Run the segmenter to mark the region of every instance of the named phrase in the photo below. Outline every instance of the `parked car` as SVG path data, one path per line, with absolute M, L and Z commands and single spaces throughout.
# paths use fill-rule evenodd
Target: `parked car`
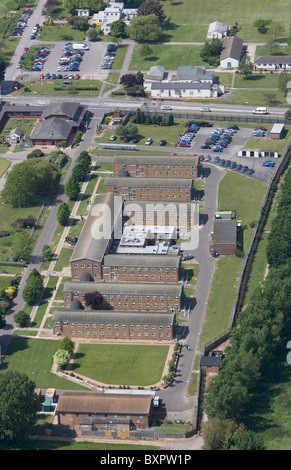
M 111 142 L 112 141 L 116 140 L 116 136 L 115 135 L 111 135 L 110 138 Z
M 145 145 L 151 145 L 153 141 L 151 137 L 147 139 L 145 143 Z
M 214 152 L 221 152 L 222 151 L 222 147 L 218 146 L 216 147 L 215 147 L 211 150 Z
M 162 139 L 161 141 L 160 139 L 160 146 L 162 146 L 166 145 L 167 141 L 166 143 L 166 140 Z
M 220 161 L 220 157 L 216 156 L 214 159 L 214 163 L 219 163 Z
M 235 161 L 232 161 L 230 164 L 230 168 L 232 169 L 236 168 L 237 165 Z
M 211 156 L 210 155 L 206 155 L 204 160 L 206 161 L 210 161 L 211 160 Z M 218 158 L 217 156 L 216 158 Z
M 246 165 L 242 167 L 241 171 L 242 173 L 246 173 L 248 170 L 249 169 L 248 166 L 246 166 Z
M 226 168 L 230 167 L 231 161 L 229 160 L 227 160 L 224 165 L 225 168 L 226 166 Z
M 79 73 L 75 74 L 73 78 L 76 80 L 80 79 L 80 75 L 78 74 Z
M 203 107 L 199 110 L 202 112 L 209 112 L 212 110 L 208 107 Z
M 224 166 L 225 162 L 225 159 L 221 159 L 219 163 L 220 166 Z
M 240 164 L 238 165 L 237 166 L 235 169 L 237 169 L 235 170 L 239 172 L 242 168 L 242 165 Z
M 253 173 L 254 175 L 255 170 L 253 169 L 249 169 L 247 172 L 247 173 L 250 177 Z
M 267 167 L 274 167 L 275 165 L 275 163 L 271 161 L 267 161 L 263 162 L 262 166 Z

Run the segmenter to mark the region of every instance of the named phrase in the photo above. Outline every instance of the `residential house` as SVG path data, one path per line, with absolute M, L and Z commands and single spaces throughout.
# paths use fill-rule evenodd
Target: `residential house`
M 227 36 L 228 34 L 228 26 L 220 22 L 216 21 L 217 22 L 212 22 L 209 26 L 207 34 L 207 39 L 213 39 L 217 38 L 221 39 Z
M 273 70 L 273 71 L 277 70 L 279 71 L 286 70 L 290 70 L 291 68 L 291 56 L 259 56 L 261 57 L 256 57 L 254 61 L 254 65 L 256 69 Z
M 220 67 L 225 69 L 230 68 L 238 68 L 242 56 L 243 50 L 243 40 L 235 36 L 225 38 L 223 44 L 223 48 L 220 57 Z
M 75 11 L 77 12 L 77 16 L 82 17 L 89 17 L 90 15 L 90 8 L 76 8 Z
M 151 98 L 171 99 L 172 98 L 177 99 L 181 98 L 185 99 L 190 98 L 212 98 L 218 96 L 218 90 L 215 88 L 213 88 L 211 83 L 195 82 L 174 82 L 163 82 L 157 83 L 153 82 L 151 85 Z
M 7 141 L 12 144 L 19 144 L 20 142 L 24 137 L 23 131 L 19 128 L 15 128 L 8 134 L 10 135 L 6 136 L 6 141 Z

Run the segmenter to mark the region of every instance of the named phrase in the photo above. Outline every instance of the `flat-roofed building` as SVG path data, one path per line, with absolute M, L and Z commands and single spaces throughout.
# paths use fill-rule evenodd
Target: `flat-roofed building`
M 109 254 L 104 257 L 103 276 L 104 280 L 108 282 L 115 282 L 152 283 L 176 283 L 179 281 L 181 261 L 180 256 L 170 255 L 144 255 L 146 256 L 130 254 L 130 255 Z
M 113 240 L 121 236 L 122 230 L 122 214 L 123 202 L 121 197 L 116 197 L 116 194 L 111 193 L 101 194 L 96 196 L 92 207 L 85 223 L 70 261 L 71 267 L 71 275 L 74 280 L 81 280 L 84 274 L 89 274 L 94 281 L 100 281 L 102 278 L 102 269 L 103 259 L 112 245 Z
M 106 192 L 114 192 L 123 196 L 125 200 L 137 200 L 160 201 L 190 202 L 193 194 L 193 179 L 177 178 L 148 178 L 126 177 L 109 177 L 105 179 L 104 187 Z
M 156 157 L 148 156 L 115 156 L 113 162 L 113 177 L 119 177 L 126 171 L 129 177 L 154 178 L 188 178 L 197 179 L 198 177 L 199 156 L 154 156 Z
M 144 313 L 138 312 L 134 312 L 98 311 L 79 310 L 73 311 L 62 311 L 56 310 L 53 314 L 53 333 L 62 336 L 68 336 L 72 338 L 104 340 L 151 340 L 165 340 L 169 341 L 173 339 L 174 333 L 175 317 L 175 313 L 164 313 L 148 312 Z
M 118 311 L 123 310 L 127 311 L 162 312 L 176 311 L 181 309 L 183 288 L 182 284 L 138 283 L 132 283 L 102 282 L 98 283 L 90 282 L 66 282 L 63 289 L 64 299 L 64 303 L 66 307 L 70 307 L 71 303 L 75 299 L 79 300 L 83 308 L 90 309 L 85 304 L 85 294 L 89 292 L 98 292 L 103 296 L 104 300 L 110 308 Z

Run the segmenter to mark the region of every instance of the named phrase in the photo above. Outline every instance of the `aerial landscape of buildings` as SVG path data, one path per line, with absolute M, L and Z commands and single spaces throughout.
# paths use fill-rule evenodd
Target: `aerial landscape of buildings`
M 286 400 L 279 411 L 280 396 L 290 394 L 290 366 L 283 356 L 290 331 L 290 239 L 289 234 L 291 117 L 288 96 L 291 80 L 290 22 L 284 4 L 268 1 L 264 12 L 256 5 L 217 10 L 214 2 L 139 0 L 119 2 L 104 1 L 32 0 L 27 7 L 17 0 L 0 15 L 2 48 L 0 52 L 1 84 L 0 125 L 0 385 L 8 410 L 0 406 L 0 449 L 24 448 L 49 437 L 57 448 L 66 439 L 75 444 L 90 440 L 97 450 L 107 449 L 107 443 L 113 443 L 112 451 L 123 449 L 122 445 L 150 446 L 153 451 L 170 452 L 201 450 L 290 450 L 290 409 Z M 15 401 L 20 420 L 14 425 Z M 259 400 L 268 396 L 268 406 Z

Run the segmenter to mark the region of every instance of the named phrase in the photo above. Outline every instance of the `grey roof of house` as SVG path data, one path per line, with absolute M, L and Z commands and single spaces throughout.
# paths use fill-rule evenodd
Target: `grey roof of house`
M 224 24 L 220 22 L 216 21 L 209 24 L 208 33 L 211 32 L 220 32 L 218 33 L 226 32 L 228 29 L 227 25 Z
M 200 366 L 219 366 L 221 361 L 221 357 L 211 356 L 202 356 L 200 362 Z
M 8 134 L 11 135 L 18 135 L 16 136 L 21 137 L 23 135 L 23 131 L 19 128 L 15 128 Z
M 199 90 L 206 89 L 211 89 L 211 83 L 193 82 L 169 82 L 165 83 L 154 83 L 151 85 L 151 89 L 154 90 L 162 90 L 166 89 L 175 90 L 187 89 L 191 90 L 191 89 L 195 90 L 201 89 Z
M 82 293 L 93 292 L 98 292 L 103 295 L 109 294 L 146 295 L 173 295 L 177 296 L 181 295 L 182 289 L 182 284 L 162 284 L 150 283 L 146 284 L 140 283 L 135 284 L 133 283 L 99 282 L 75 282 L 72 281 L 64 283 L 63 292 L 78 292 Z
M 213 242 L 216 243 L 228 244 L 231 243 L 231 244 L 236 243 L 237 237 L 237 221 L 234 219 L 229 220 L 227 219 L 219 219 L 214 221 L 214 229 Z
M 242 39 L 235 36 L 225 38 L 223 44 L 223 48 L 220 56 L 220 60 L 226 59 L 230 57 L 234 59 L 240 60 L 240 59 L 242 52 L 243 45 L 243 41 Z
M 178 268 L 180 264 L 180 256 L 174 255 L 138 255 L 125 255 L 119 254 L 109 255 L 111 254 L 104 256 L 104 266 L 134 266 L 157 267 L 173 267 Z
M 70 102 L 63 102 L 59 103 L 51 102 L 45 109 L 42 114 L 42 119 L 45 119 L 50 116 L 62 116 L 64 115 L 70 118 L 71 120 L 78 121 L 84 112 L 85 108 L 78 103 Z
M 147 324 L 170 325 L 174 323 L 175 314 L 173 313 L 135 312 L 118 312 L 113 310 L 103 311 L 82 310 L 68 311 L 55 310 L 53 313 L 53 320 L 56 321 L 82 322 L 87 323 L 110 323 L 119 322 L 131 324 Z
M 191 65 L 186 65 L 184 66 L 180 66 L 177 70 L 177 74 L 171 77 L 171 81 L 182 80 L 189 80 L 193 81 L 198 80 L 209 80 L 213 81 L 214 79 L 214 71 L 207 71 L 205 67 L 199 66 L 192 67 Z
M 114 156 L 113 163 L 128 164 L 132 164 L 136 165 L 141 164 L 154 165 L 158 164 L 171 165 L 190 165 L 197 164 L 198 160 L 198 156 L 156 156 L 142 156 L 121 155 L 117 156 Z
M 36 125 L 31 135 L 31 139 L 44 139 L 63 140 L 67 140 L 72 130 L 72 126 L 70 122 L 65 120 L 58 117 L 51 117 L 45 120 L 40 120 Z
M 128 177 L 124 178 L 114 177 L 109 177 L 105 179 L 105 186 L 109 185 L 130 187 L 172 187 L 179 188 L 186 187 L 188 188 L 192 186 L 192 180 L 188 178 L 189 179 L 171 178 L 140 178 Z
M 161 80 L 163 79 L 165 68 L 164 66 L 156 65 L 151 67 L 147 76 L 146 75 L 146 79 Z
M 71 262 L 84 259 L 102 262 L 104 256 L 108 247 L 110 238 L 108 232 L 106 236 L 100 237 L 100 235 L 104 230 L 104 224 L 102 208 L 107 211 L 107 209 L 111 217 L 111 235 L 119 220 L 121 220 L 121 213 L 123 201 L 121 196 L 111 193 L 104 194 L 100 194 L 96 196 L 88 217 L 84 225 L 77 243 L 71 258 Z
M 257 64 L 275 64 L 273 65 L 280 64 L 291 64 L 291 56 L 258 56 L 260 57 L 255 57 L 254 63 Z

